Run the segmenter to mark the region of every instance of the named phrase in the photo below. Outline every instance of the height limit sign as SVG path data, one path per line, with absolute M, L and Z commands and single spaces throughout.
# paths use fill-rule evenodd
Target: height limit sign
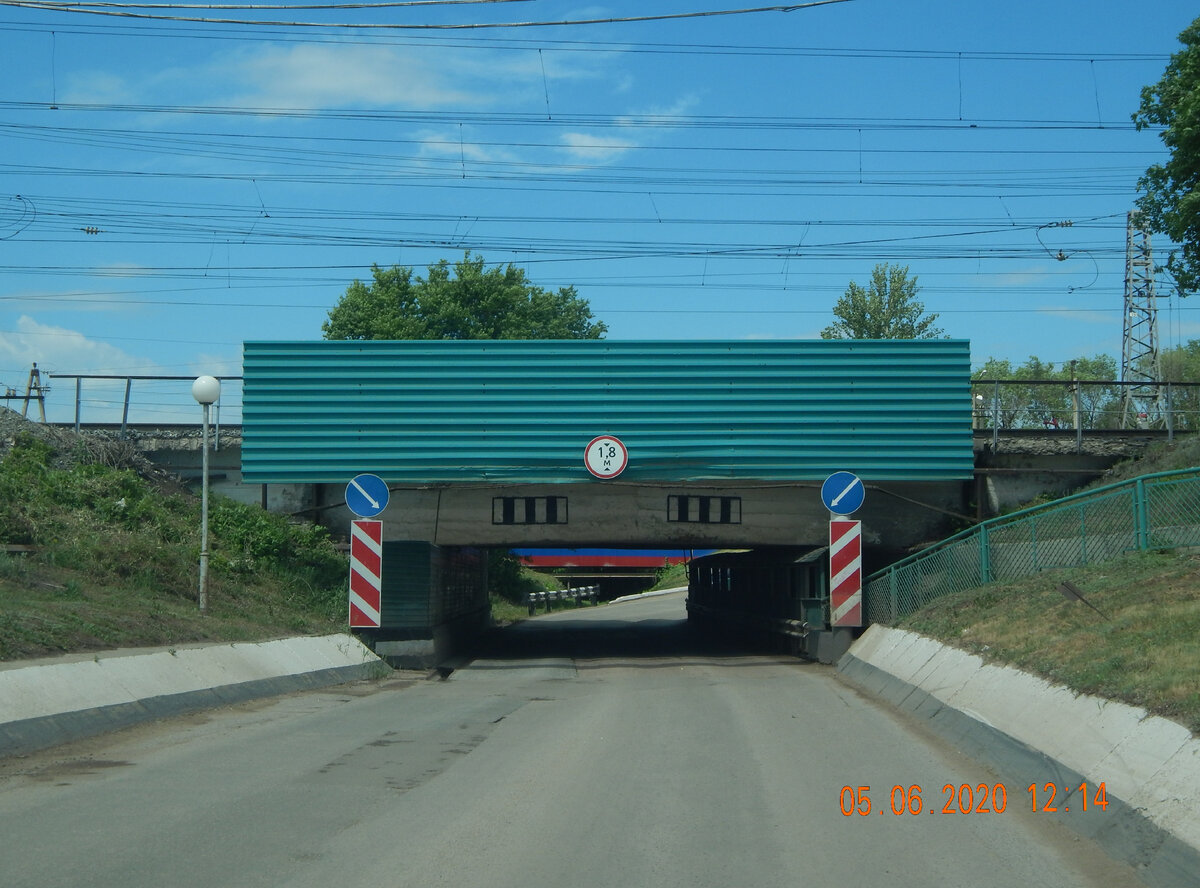
M 592 475 L 601 479 L 612 479 L 621 474 L 628 464 L 628 450 L 618 438 L 606 435 L 593 438 L 585 450 L 585 466 Z

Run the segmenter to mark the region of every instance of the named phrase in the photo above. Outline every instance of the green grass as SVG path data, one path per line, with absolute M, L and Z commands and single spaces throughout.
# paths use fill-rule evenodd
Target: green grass
M 1090 567 L 1045 572 L 1019 582 L 995 583 L 941 598 L 900 622 L 900 626 L 977 654 L 989 661 L 1007 663 L 1084 693 L 1122 701 L 1176 721 L 1200 734 L 1200 558 L 1191 553 L 1144 553 Z M 1080 602 L 1064 598 L 1057 588 L 1064 580 L 1074 583 L 1103 616 Z
M 193 642 L 255 641 L 282 636 L 329 633 L 344 628 L 344 614 L 333 615 L 311 607 L 295 606 L 294 593 L 283 584 L 261 580 L 252 583 L 216 584 L 210 590 L 208 615 L 200 617 L 195 599 L 164 589 L 93 581 L 68 568 L 53 568 L 35 558 L 0 556 L 0 660 L 23 659 L 60 653 L 144 646 L 164 646 Z
M 1200 734 L 1200 557 L 1189 551 L 1143 553 L 1088 567 L 1049 571 L 1015 582 L 991 584 L 941 598 L 900 622 L 901 626 L 972 652 L 989 661 L 1007 663 L 1081 692 L 1126 702 L 1179 722 Z M 1122 463 L 1089 487 L 1098 487 L 1153 473 L 1180 470 L 1200 465 L 1200 435 L 1193 433 L 1149 446 L 1142 457 Z M 1103 616 L 1082 603 L 1064 598 L 1057 588 L 1064 580 L 1075 584 Z
M 1100 479 L 1086 487 L 1091 488 L 1115 483 L 1158 472 L 1180 470 L 1200 465 L 1200 433 L 1193 432 L 1185 434 L 1176 434 L 1174 442 L 1158 441 L 1147 446 L 1140 456 L 1116 464 Z
M 253 641 L 290 635 L 345 631 L 347 558 L 334 548 L 325 531 L 216 496 L 210 504 L 210 560 L 207 615 L 197 612 L 200 509 L 198 498 L 171 480 L 105 450 L 103 441 L 78 438 L 47 427 L 27 426 L 0 460 L 0 543 L 31 547 L 29 554 L 0 554 L 0 660 L 17 660 L 68 652 L 203 642 Z M 510 556 L 496 552 L 495 576 L 505 596 L 492 595 L 493 619 L 501 625 L 527 618 L 527 593 L 559 588 L 556 578 L 527 569 Z
M 130 469 L 92 463 L 64 464 L 62 452 L 42 441 L 19 437 L 0 463 L 0 543 L 31 546 L 29 554 L 0 554 L 0 661 L 128 646 L 159 646 L 202 641 L 241 641 L 336 631 L 344 626 L 346 561 L 319 527 L 291 525 L 286 519 L 219 497 L 210 502 L 210 565 L 207 616 L 197 613 L 200 508 L 197 498 L 177 486 L 149 480 Z
M 687 564 L 676 564 L 658 570 L 656 581 L 650 591 L 688 586 Z
M 505 584 L 503 595 L 492 592 L 489 597 L 491 604 L 493 622 L 497 625 L 508 625 L 528 618 L 528 594 L 560 589 L 562 584 L 552 575 L 536 571 L 521 565 L 517 570 L 515 578 Z M 558 608 L 566 606 L 562 603 L 557 603 Z

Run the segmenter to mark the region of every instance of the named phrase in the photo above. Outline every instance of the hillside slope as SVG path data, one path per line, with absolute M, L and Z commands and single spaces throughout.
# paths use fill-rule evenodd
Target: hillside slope
M 197 613 L 200 500 L 168 475 L 157 470 L 126 443 L 30 423 L 8 410 L 0 411 L 0 661 L 127 646 L 169 645 L 202 641 L 237 641 L 336 631 L 344 622 L 346 561 L 319 527 L 289 524 L 288 520 L 220 497 L 212 500 L 208 615 Z

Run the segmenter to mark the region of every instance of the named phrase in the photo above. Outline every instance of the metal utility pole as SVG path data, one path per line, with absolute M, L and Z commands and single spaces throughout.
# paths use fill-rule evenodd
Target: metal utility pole
M 1127 217 L 1127 233 L 1121 376 L 1123 392 L 1122 428 L 1156 426 L 1163 422 L 1165 415 L 1159 344 L 1154 272 L 1149 231 L 1140 225 L 1139 210 L 1131 210 Z

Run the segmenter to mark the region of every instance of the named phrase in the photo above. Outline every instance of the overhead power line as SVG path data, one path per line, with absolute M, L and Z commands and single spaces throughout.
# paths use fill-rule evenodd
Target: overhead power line
M 422 123 L 563 127 L 756 130 L 933 131 L 953 130 L 974 132 L 993 130 L 1138 132 L 1132 120 L 1097 121 L 1093 120 L 999 118 L 995 119 L 936 117 L 855 118 L 658 114 L 556 114 L 550 119 L 542 112 L 409 111 L 369 109 L 318 109 L 199 105 L 195 106 L 89 102 L 74 103 L 38 101 L 0 101 L 0 110 L 117 112 L 314 120 L 338 120 Z M 1162 126 L 1144 126 L 1142 132 L 1161 132 Z
M 43 24 L 14 20 L 0 20 L 0 26 L 9 31 L 104 36 L 164 36 L 202 40 L 255 41 L 268 37 L 274 41 L 313 44 L 392 46 L 413 46 L 467 49 L 558 52 L 563 53 L 616 53 L 735 56 L 772 56 L 862 59 L 941 60 L 954 61 L 1076 62 L 1091 65 L 1107 63 L 1166 62 L 1170 53 L 1065 52 L 911 49 L 884 47 L 821 47 L 754 44 L 691 43 L 687 42 L 575 40 L 536 38 L 520 38 L 490 34 L 449 36 L 432 34 L 413 36 L 373 34 L 360 40 L 345 34 L 294 33 L 257 27 L 254 31 L 212 28 L 202 31 L 158 25 L 96 23 L 83 25 Z
M 282 4 L 217 4 L 173 3 L 167 4 L 116 2 L 71 2 L 67 0 L 0 0 L 0 5 L 46 8 L 58 11 L 86 11 L 100 9 L 155 9 L 248 10 L 347 10 L 410 7 L 495 4 L 519 2 L 532 2 L 532 0 L 390 0 L 378 0 L 370 2 L 307 4 L 294 3 Z
M 376 29 L 411 31 L 461 31 L 514 28 L 573 26 L 649 22 L 727 16 L 751 15 L 771 12 L 784 13 L 846 2 L 851 0 L 819 0 L 798 4 L 717 10 L 704 10 L 637 16 L 537 21 L 471 23 L 365 23 L 257 20 L 159 14 L 134 10 L 162 7 L 142 4 L 71 3 L 54 0 L 0 0 L 0 6 L 151 20 L 207 24 L 309 28 Z M 331 5 L 327 7 L 309 7 L 316 9 L 362 8 L 367 5 L 341 7 Z M 264 7 L 270 9 L 288 7 Z
M 1136 149 L 1092 148 L 1050 148 L 1031 146 L 1025 148 L 924 146 L 918 148 L 784 145 L 740 144 L 703 145 L 622 141 L 617 147 L 598 138 L 593 142 L 493 138 L 487 139 L 375 137 L 222 132 L 195 130 L 156 130 L 152 132 L 127 128 L 48 126 L 42 124 L 1 122 L 0 129 L 13 137 L 61 143 L 68 141 L 96 147 L 113 147 L 128 150 L 160 151 L 168 147 L 172 154 L 221 152 L 226 156 L 261 159 L 265 154 L 284 158 L 303 157 L 344 160 L 395 160 L 405 155 L 353 152 L 343 147 L 318 149 L 310 145 L 354 146 L 367 145 L 398 146 L 404 145 L 458 152 L 464 145 L 476 149 L 539 149 L 552 152 L 578 154 L 585 151 L 630 153 L 634 152 L 704 154 L 751 154 L 765 156 L 805 157 L 811 155 L 882 157 L 937 156 L 989 157 L 1118 156 L 1140 159 L 1139 170 L 1162 153 L 1154 146 Z

